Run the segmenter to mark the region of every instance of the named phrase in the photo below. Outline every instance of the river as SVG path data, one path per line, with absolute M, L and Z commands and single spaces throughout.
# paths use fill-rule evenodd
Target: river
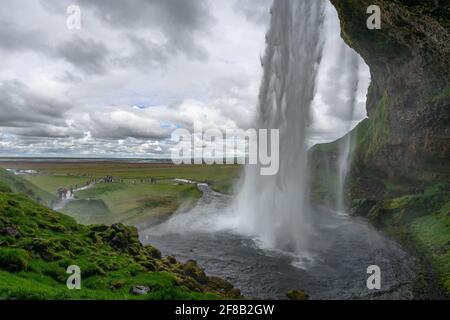
M 141 241 L 156 246 L 166 255 L 175 255 L 179 260 L 195 259 L 205 270 L 207 274 L 223 277 L 239 288 L 246 297 L 258 299 L 285 299 L 288 289 L 300 289 L 309 294 L 311 299 L 409 299 L 413 297 L 413 281 L 415 277 L 414 259 L 401 249 L 399 245 L 382 235 L 361 218 L 352 217 L 321 208 L 314 208 L 314 226 L 310 241 L 310 249 L 307 255 L 300 257 L 284 252 L 260 248 L 258 238 L 238 233 L 226 223 L 233 218 L 229 210 L 229 197 L 213 191 L 205 184 L 198 186 L 204 194 L 195 207 L 187 212 L 174 215 L 169 219 L 158 225 L 147 228 L 140 231 Z M 378 265 L 381 270 L 381 290 L 369 290 L 366 285 L 366 280 L 370 275 L 366 273 L 369 265 Z

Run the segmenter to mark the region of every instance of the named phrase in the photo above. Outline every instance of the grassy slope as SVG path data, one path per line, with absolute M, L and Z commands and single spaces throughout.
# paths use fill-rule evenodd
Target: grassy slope
M 6 191 L 10 190 L 16 192 L 24 193 L 26 194 L 38 202 L 48 206 L 52 205 L 51 204 L 56 198 L 53 194 L 31 183 L 25 179 L 20 176 L 15 175 L 11 173 L 4 169 L 0 168 L 0 190 Z
M 383 229 L 387 234 L 398 240 L 405 246 L 414 251 L 424 260 L 426 267 L 430 267 L 445 295 L 450 297 L 450 185 L 436 185 L 426 189 L 420 194 L 408 195 L 397 198 L 388 199 L 380 202 L 369 212 L 368 216 L 369 220 L 376 226 Z M 421 285 L 421 281 L 430 281 L 425 278 L 429 275 L 424 273 L 418 280 L 418 285 Z
M 72 218 L 51 210 L 34 202 L 25 195 L 0 191 L 0 297 L 10 299 L 169 299 L 212 299 L 220 297 L 238 297 L 238 292 L 232 286 L 220 279 L 207 277 L 194 261 L 189 261 L 185 264 L 181 264 L 172 257 L 162 258 L 158 250 L 150 246 L 144 246 L 138 241 L 137 229 L 120 225 L 108 227 L 99 225 L 87 226 L 77 224 Z M 82 273 L 82 290 L 68 290 L 65 285 L 68 275 L 64 272 L 69 265 L 79 265 Z M 141 296 L 134 296 L 129 293 L 131 285 L 145 285 L 151 288 L 151 293 Z

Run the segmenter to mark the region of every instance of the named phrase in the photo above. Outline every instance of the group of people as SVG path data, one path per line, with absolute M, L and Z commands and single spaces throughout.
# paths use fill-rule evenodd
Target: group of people
M 157 178 L 152 177 L 145 179 L 125 179 L 127 180 L 121 179 L 119 180 L 110 175 L 105 176 L 105 177 L 97 179 L 92 178 L 86 182 L 86 187 L 92 184 L 101 183 L 111 183 L 115 182 L 136 184 L 140 182 L 142 184 L 146 183 L 149 184 L 157 184 Z M 62 187 L 57 190 L 57 197 L 59 200 L 71 198 L 74 194 L 74 190 L 78 190 L 78 185 L 75 185 L 75 188 L 72 186 L 68 188 Z
M 99 179 L 91 179 L 91 183 L 112 183 L 117 182 L 121 183 L 136 184 L 140 183 L 143 184 L 156 184 L 157 182 L 156 178 L 152 177 L 145 179 L 144 178 L 138 179 L 119 179 L 109 175 Z
M 110 183 L 114 182 L 114 180 L 113 176 L 107 175 L 109 176 L 105 176 L 103 179 L 103 182 L 106 183 Z
M 73 187 L 69 187 L 71 188 L 59 188 L 57 191 L 57 198 L 60 200 L 71 198 L 73 195 L 74 191 Z

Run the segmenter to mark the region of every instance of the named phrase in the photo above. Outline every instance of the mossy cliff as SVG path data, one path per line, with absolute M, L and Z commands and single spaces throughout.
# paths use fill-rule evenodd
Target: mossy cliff
M 346 43 L 356 50 L 370 67 L 372 81 L 367 95 L 367 107 L 368 119 L 353 131 L 356 136 L 356 148 L 352 168 L 354 175 L 358 178 L 351 193 L 383 199 L 389 188 L 384 184 L 385 179 L 397 184 L 412 192 L 416 189 L 438 181 L 449 181 L 450 175 L 450 3 L 446 1 L 409 0 L 405 1 L 381 0 L 331 0 L 338 12 L 341 23 L 342 36 Z M 381 10 L 381 30 L 369 30 L 366 25 L 368 5 L 378 5 Z
M 312 151 L 313 181 L 312 197 L 317 202 L 334 202 L 336 194 L 336 161 L 339 155 L 339 145 L 345 138 L 350 138 L 353 144 L 351 157 L 352 161 L 345 185 L 346 204 L 355 214 L 368 215 L 371 221 L 420 255 L 446 293 L 450 293 L 449 275 L 450 229 L 450 77 L 450 2 L 442 0 L 330 0 L 337 10 L 341 24 L 341 34 L 346 43 L 359 53 L 370 68 L 372 81 L 367 94 L 367 108 L 368 118 L 359 124 L 349 135 L 333 143 L 315 146 Z M 366 12 L 369 5 L 378 5 L 381 10 L 381 30 L 369 30 L 365 24 L 369 16 Z
M 171 256 L 165 257 L 153 246 L 140 244 L 136 228 L 117 224 L 109 226 L 101 225 L 81 226 L 72 218 L 39 204 L 27 194 L 14 192 L 8 182 L 21 184 L 23 181 L 0 168 L 0 299 L 201 299 L 240 298 L 239 290 L 220 278 L 207 276 L 194 260 L 181 263 Z M 69 290 L 65 284 L 69 276 L 66 271 L 70 265 L 79 265 L 81 272 L 81 289 Z

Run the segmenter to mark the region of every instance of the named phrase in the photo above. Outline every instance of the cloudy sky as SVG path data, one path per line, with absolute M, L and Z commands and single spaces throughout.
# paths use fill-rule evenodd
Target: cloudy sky
M 252 127 L 256 115 L 258 91 L 262 72 L 260 58 L 264 53 L 265 36 L 270 20 L 270 0 L 112 0 L 108 1 L 76 0 L 2 0 L 0 15 L 0 156 L 129 156 L 164 157 L 168 155 L 170 134 L 177 127 L 191 128 L 194 121 L 200 121 L 205 127 L 240 129 Z M 346 120 L 322 104 L 316 108 L 312 129 L 314 142 L 330 140 L 341 135 L 347 126 Z M 67 28 L 67 7 L 77 4 L 81 10 L 81 26 L 80 30 Z M 355 118 L 364 118 L 364 111 L 360 111 Z

